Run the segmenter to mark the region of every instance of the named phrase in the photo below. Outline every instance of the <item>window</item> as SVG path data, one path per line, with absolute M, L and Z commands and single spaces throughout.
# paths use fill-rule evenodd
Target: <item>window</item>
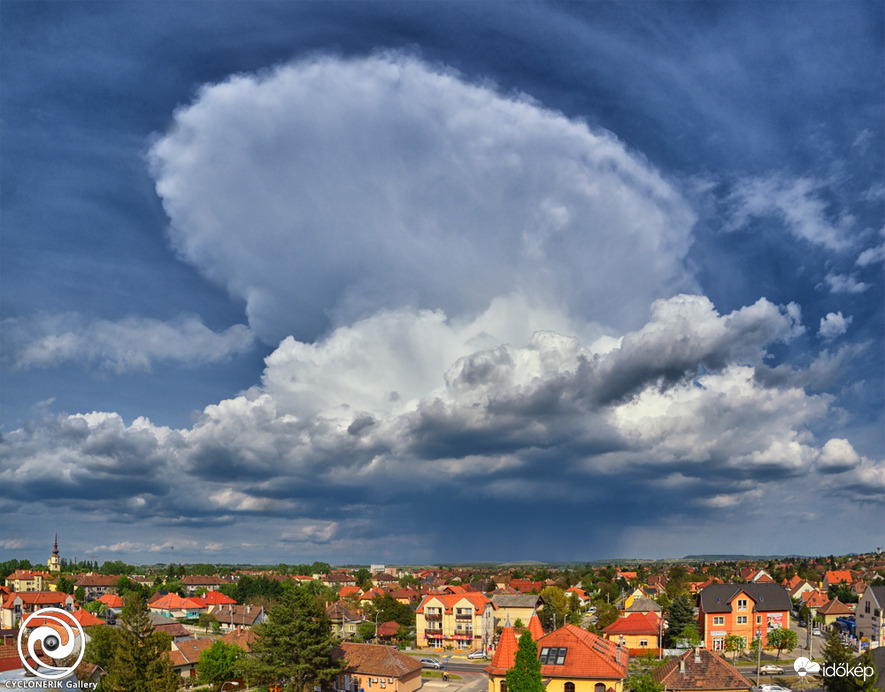
M 500 683 L 500 692 L 507 692 L 507 687 L 506 683 L 503 679 Z
M 747 606 L 748 602 L 747 599 L 738 599 L 737 602 L 737 607 L 739 611 L 743 611 L 747 610 Z
M 647 647 L 648 645 L 648 640 L 646 639 L 641 639 L 640 642 L 640 647 Z
M 761 615 L 757 615 L 756 618 L 756 622 L 757 624 L 761 624 L 762 620 L 762 616 Z
M 714 616 L 713 619 L 713 624 L 716 625 L 724 625 L 724 616 Z
M 713 641 L 713 650 L 715 651 L 719 651 L 723 650 L 723 639 L 721 638 L 714 638 Z
M 539 660 L 542 665 L 563 665 L 566 657 L 567 649 L 566 647 L 543 647 L 540 653 Z
M 575 692 L 575 685 L 573 682 L 569 681 L 564 683 L 563 692 Z
M 746 616 L 737 616 L 737 624 L 747 624 L 748 622 L 748 617 Z
M 605 692 L 605 685 L 602 683 L 596 683 L 594 687 L 594 692 Z
M 865 611 L 866 613 L 870 613 L 871 605 L 869 599 L 865 604 Z

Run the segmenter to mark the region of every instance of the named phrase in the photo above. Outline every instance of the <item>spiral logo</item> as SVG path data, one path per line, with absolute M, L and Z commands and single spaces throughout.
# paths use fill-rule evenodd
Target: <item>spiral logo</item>
M 85 652 L 85 639 L 79 622 L 68 612 L 59 608 L 44 608 L 34 612 L 25 619 L 20 628 L 17 643 L 19 656 L 26 669 L 41 679 L 58 680 L 74 671 L 81 661 Z M 56 662 L 77 654 L 76 660 L 68 666 L 48 665 L 36 657 L 35 646 L 39 641 L 42 651 Z M 43 620 L 44 624 L 34 627 L 27 639 L 27 652 L 23 651 L 22 644 L 23 635 L 34 618 Z M 28 663 L 28 657 L 53 672 L 39 672 Z M 53 627 L 45 623 L 46 621 L 56 623 Z

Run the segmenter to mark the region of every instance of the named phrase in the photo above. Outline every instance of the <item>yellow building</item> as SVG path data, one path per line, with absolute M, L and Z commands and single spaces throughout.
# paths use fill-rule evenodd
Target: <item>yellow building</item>
M 50 573 L 55 574 L 59 573 L 61 570 L 57 538 L 57 534 L 56 532 L 55 537 L 53 550 L 51 556 L 47 562 Z
M 417 644 L 418 648 L 454 648 L 487 649 L 493 639 L 495 629 L 494 616 L 495 606 L 484 594 L 477 592 L 466 592 L 451 594 L 439 594 L 424 596 L 416 611 L 416 622 Z
M 46 586 L 46 582 L 49 576 L 45 573 L 27 570 L 17 570 L 6 578 L 5 583 L 6 587 L 11 591 L 16 592 L 39 592 L 47 590 Z
M 629 654 L 625 648 L 573 625 L 567 625 L 539 638 L 536 643 L 541 664 L 541 675 L 547 692 L 623 692 L 629 658 Z M 492 661 L 484 670 L 489 676 L 489 692 L 507 692 L 505 676 L 507 671 L 514 665 L 518 643 L 511 627 L 505 627 L 502 633 Z

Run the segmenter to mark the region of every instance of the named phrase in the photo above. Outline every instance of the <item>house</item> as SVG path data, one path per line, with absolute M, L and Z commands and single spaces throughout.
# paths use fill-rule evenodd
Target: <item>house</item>
M 358 597 L 358 602 L 365 602 L 375 600 L 373 599 L 382 597 L 387 594 L 387 591 L 380 589 L 376 587 L 373 587 Z
M 218 591 L 209 591 L 199 597 L 199 600 L 208 607 L 214 605 L 235 604 L 236 602 L 234 599 Z
M 791 587 L 789 591 L 791 599 L 799 599 L 799 605 L 803 604 L 802 603 L 803 594 L 818 590 L 809 581 L 801 580 Z
M 24 619 L 37 610 L 48 607 L 60 608 L 73 613 L 75 604 L 73 596 L 60 592 L 14 592 L 4 597 L 0 609 L 0 629 L 13 629 Z
M 496 608 L 492 601 L 483 594 L 476 592 L 468 592 L 461 594 L 432 594 L 424 597 L 416 610 L 417 647 L 421 648 L 449 646 L 486 649 L 495 633 L 494 612 Z
M 856 636 L 862 644 L 864 639 L 869 642 L 869 646 L 875 648 L 885 646 L 885 586 L 869 586 L 859 600 L 855 610 Z
M 508 620 L 512 625 L 516 626 L 517 621 L 521 621 L 526 626 L 535 612 L 543 603 L 537 594 L 493 594 L 490 599 L 495 607 L 494 614 L 494 624 L 495 628 L 502 627 Z
M 511 579 L 507 585 L 507 586 L 517 592 L 525 594 L 530 593 L 538 593 L 546 587 L 546 582 L 542 581 L 534 581 L 527 579 L 515 579 Z
M 113 613 L 115 617 L 121 614 L 124 605 L 122 596 L 114 594 L 106 594 L 101 597 L 98 600 L 103 603 L 109 611 Z
M 49 590 L 47 582 L 51 578 L 49 574 L 37 571 L 25 570 L 19 570 L 15 571 L 6 578 L 5 582 L 6 588 L 13 592 L 36 592 Z
M 357 586 L 355 577 L 351 574 L 346 572 L 334 572 L 321 578 L 322 583 L 326 586 L 337 590 L 345 586 Z
M 361 610 L 347 606 L 339 601 L 331 604 L 326 608 L 325 613 L 330 623 L 333 635 L 337 636 L 343 639 L 349 639 L 353 638 L 357 631 L 358 625 L 366 619 Z
M 842 617 L 850 617 L 855 615 L 854 611 L 847 605 L 841 602 L 838 598 L 834 598 L 816 610 L 816 617 L 823 620 L 824 625 L 829 626 L 835 623 L 837 618 Z
M 202 652 L 211 648 L 214 640 L 207 637 L 203 638 L 173 641 L 171 651 L 163 653 L 169 658 L 174 671 L 186 679 L 191 679 L 197 676 L 196 668 Z
M 338 595 L 340 599 L 346 599 L 357 598 L 361 591 L 359 587 L 355 586 L 344 586 L 338 591 Z
M 257 636 L 251 628 L 236 627 L 221 638 L 225 643 L 235 645 L 247 652 L 250 652 L 252 643 Z
M 659 649 L 663 632 L 663 620 L 654 612 L 644 613 L 634 612 L 620 618 L 602 630 L 602 634 L 607 640 L 612 641 L 626 647 L 631 655 L 647 653 L 657 654 Z
M 189 596 L 194 596 L 199 589 L 204 589 L 208 592 L 215 592 L 227 582 L 219 577 L 211 576 L 187 576 L 182 580 L 185 590 Z
M 679 657 L 673 658 L 653 672 L 653 678 L 669 692 L 749 692 L 754 684 L 740 674 L 737 669 L 712 652 L 702 648 L 697 648 L 686 652 Z
M 376 637 L 379 642 L 390 643 L 394 641 L 399 631 L 401 626 L 398 622 L 391 620 L 378 625 L 376 632 Z
M 581 609 L 589 605 L 590 605 L 591 600 L 589 595 L 583 590 L 573 586 L 568 588 L 565 592 L 570 599 L 573 594 L 578 598 Z
M 623 692 L 627 670 L 629 655 L 625 648 L 573 625 L 566 625 L 538 639 L 536 643 L 546 692 Z M 505 677 L 507 670 L 513 666 L 518 645 L 512 627 L 504 627 L 491 663 L 484 669 L 489 677 L 489 692 L 507 692 Z
M 829 601 L 829 598 L 826 593 L 818 590 L 814 590 L 809 592 L 805 592 L 801 597 L 801 606 L 808 607 L 812 614 L 812 619 L 817 616 L 817 611 Z
M 108 593 L 113 594 L 117 594 L 117 584 L 119 580 L 119 576 L 90 574 L 82 577 L 76 581 L 75 588 L 82 588 L 85 594 L 84 601 L 87 602 L 98 599 L 103 595 Z
M 208 612 L 208 607 L 202 600 L 195 598 L 183 598 L 174 593 L 169 593 L 147 606 L 151 613 L 157 613 L 169 618 L 198 618 L 200 614 Z
M 656 602 L 650 599 L 642 597 L 634 599 L 631 605 L 624 610 L 625 614 L 637 613 L 644 614 L 653 613 L 659 616 L 662 616 L 662 607 Z
M 390 589 L 395 588 L 399 586 L 399 582 L 397 578 L 387 573 L 379 573 L 381 574 L 376 574 L 371 577 L 371 581 L 374 586 L 379 588 Z
M 227 604 L 215 606 L 209 607 L 209 612 L 215 616 L 221 627 L 222 632 L 229 632 L 238 626 L 243 627 L 252 627 L 267 621 L 267 614 L 262 606 Z
M 826 590 L 839 584 L 844 584 L 849 587 L 854 581 L 850 571 L 846 570 L 833 570 L 831 571 L 826 571 L 822 583 L 822 588 Z
M 194 635 L 180 623 L 176 621 L 170 621 L 164 617 L 163 622 L 159 622 L 152 625 L 152 630 L 156 632 L 165 632 L 171 636 L 173 642 L 181 641 L 187 639 L 193 639 Z
M 415 604 L 420 600 L 421 596 L 419 592 L 407 587 L 408 588 L 402 588 L 396 589 L 390 592 L 391 597 L 400 603 L 407 605 L 411 605 Z
M 357 692 L 361 690 L 375 692 L 382 690 L 386 692 L 415 692 L 422 687 L 421 671 L 422 667 L 421 662 L 389 646 L 346 642 L 333 649 L 332 655 L 335 660 L 345 659 L 346 665 L 335 682 L 336 692 Z
M 769 630 L 789 626 L 789 615 L 792 603 L 785 588 L 775 582 L 754 582 L 743 584 L 714 584 L 703 589 L 699 595 L 699 629 L 706 648 L 715 651 L 723 651 L 725 638 L 730 635 L 740 636 L 749 644 L 759 633 L 766 642 Z

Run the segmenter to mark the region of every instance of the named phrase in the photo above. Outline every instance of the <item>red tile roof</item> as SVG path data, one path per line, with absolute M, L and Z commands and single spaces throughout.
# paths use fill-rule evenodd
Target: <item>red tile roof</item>
M 437 594 L 425 596 L 415 612 L 423 614 L 424 605 L 435 599 L 440 602 L 445 609 L 445 613 L 453 613 L 453 609 L 465 601 L 469 602 L 478 612 L 482 612 L 488 604 L 494 605 L 484 594 L 477 592 L 469 592 L 460 594 Z
M 222 637 L 222 641 L 226 643 L 238 646 L 248 652 L 251 650 L 251 645 L 256 637 L 254 630 L 250 628 L 238 627 Z
M 750 690 L 752 683 L 741 675 L 735 668 L 707 649 L 689 650 L 679 657 L 674 658 L 653 672 L 655 680 L 664 685 L 666 690 L 690 690 L 694 691 L 709 690 Z
M 348 662 L 343 672 L 353 674 L 362 674 L 399 678 L 421 671 L 422 666 L 421 662 L 389 646 L 383 645 L 348 643 L 344 643 L 333 649 L 332 656 L 336 659 L 344 658 Z
M 543 677 L 555 677 L 611 679 L 622 679 L 626 677 L 629 654 L 625 649 L 621 649 L 614 643 L 573 625 L 566 625 L 537 640 L 539 652 L 546 647 L 566 647 L 568 651 L 563 665 L 542 665 L 541 673 Z
M 658 635 L 660 624 L 660 620 L 656 614 L 652 612 L 645 613 L 637 612 L 633 612 L 625 617 L 619 618 L 613 623 L 602 630 L 604 634 L 629 635 Z
M 198 599 L 205 605 L 236 604 L 235 600 L 219 591 L 209 591 Z
M 824 577 L 829 586 L 840 583 L 845 583 L 850 585 L 853 582 L 853 578 L 848 570 L 837 570 L 833 571 L 827 571 Z
M 109 608 L 123 608 L 123 600 L 121 596 L 113 594 L 103 594 L 98 600 L 105 604 Z
M 542 625 L 536 613 L 533 613 L 531 617 L 527 628 L 533 639 L 536 643 L 544 634 Z
M 183 640 L 173 643 L 173 650 L 169 652 L 173 667 L 188 664 L 196 664 L 199 660 L 201 653 L 210 648 L 215 641 L 210 638 L 206 637 L 197 639 Z
M 499 641 L 491 662 L 483 671 L 491 675 L 504 675 L 513 665 L 515 661 L 515 655 L 518 648 L 518 643 L 514 633 L 513 628 L 508 626 L 503 628 Z

